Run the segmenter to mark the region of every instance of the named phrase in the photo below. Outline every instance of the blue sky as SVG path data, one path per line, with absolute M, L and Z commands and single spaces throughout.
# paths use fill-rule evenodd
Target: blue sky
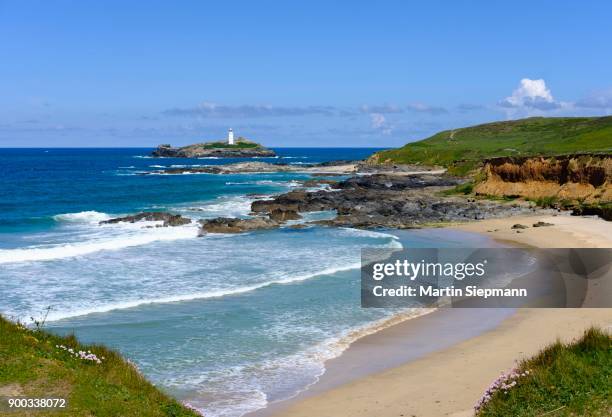
M 529 116 L 612 115 L 612 3 L 607 1 L 574 2 L 566 1 L 414 1 L 313 1 L 303 2 L 255 1 L 208 2 L 200 1 L 0 1 L 0 146 L 153 146 L 159 143 L 185 144 L 224 136 L 227 128 L 271 146 L 398 146 L 444 129 L 497 120 Z

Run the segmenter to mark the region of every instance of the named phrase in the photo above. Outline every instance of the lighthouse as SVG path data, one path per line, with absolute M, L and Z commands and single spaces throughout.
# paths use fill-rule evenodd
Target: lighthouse
M 234 145 L 234 134 L 232 128 L 230 128 L 228 132 L 228 144 L 230 145 Z

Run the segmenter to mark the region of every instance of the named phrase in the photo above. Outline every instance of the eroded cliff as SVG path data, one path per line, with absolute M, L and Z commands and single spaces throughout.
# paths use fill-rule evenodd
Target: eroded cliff
M 483 169 L 485 180 L 476 185 L 474 190 L 477 194 L 504 197 L 522 197 L 532 199 L 538 199 L 549 198 L 568 203 L 607 203 L 612 201 L 612 154 L 574 154 L 569 155 L 550 157 L 526 157 L 522 158 L 508 157 L 496 158 L 485 161 Z

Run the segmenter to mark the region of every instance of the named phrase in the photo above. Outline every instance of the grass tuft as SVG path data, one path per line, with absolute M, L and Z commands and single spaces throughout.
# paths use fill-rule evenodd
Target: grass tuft
M 528 375 L 519 377 L 517 385 L 506 391 L 496 391 L 491 398 L 477 413 L 477 417 L 524 416 L 534 417 L 547 415 L 557 417 L 564 416 L 607 417 L 612 415 L 612 338 L 610 334 L 596 328 L 589 328 L 579 340 L 568 344 L 557 342 L 547 347 L 534 357 L 521 363 L 518 368 L 518 372 L 529 371 Z

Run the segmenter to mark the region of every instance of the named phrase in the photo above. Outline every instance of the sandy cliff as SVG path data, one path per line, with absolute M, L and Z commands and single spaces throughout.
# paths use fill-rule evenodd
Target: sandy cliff
M 570 203 L 604 203 L 612 201 L 612 154 L 575 154 L 552 157 L 530 157 L 518 158 L 510 157 L 496 158 L 485 161 L 484 168 L 485 180 L 476 186 L 474 190 L 477 194 L 482 194 L 498 196 L 519 196 L 532 199 L 547 198 L 553 198 Z

